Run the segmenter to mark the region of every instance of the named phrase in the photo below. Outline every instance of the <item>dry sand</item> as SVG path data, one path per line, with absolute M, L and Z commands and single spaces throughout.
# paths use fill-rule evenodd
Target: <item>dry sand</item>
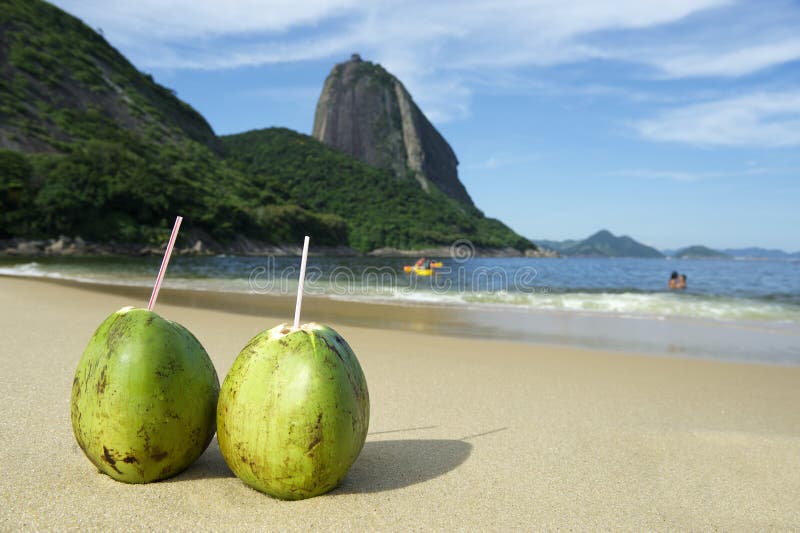
M 338 326 L 361 360 L 370 388 L 372 416 L 366 446 L 340 488 L 327 495 L 299 502 L 279 502 L 245 486 L 226 467 L 215 441 L 197 463 L 173 479 L 149 485 L 125 485 L 98 473 L 77 447 L 70 428 L 69 403 L 72 377 L 79 358 L 92 332 L 109 313 L 125 305 L 143 305 L 127 296 L 106 294 L 38 281 L 0 278 L 0 529 L 83 529 L 258 530 L 310 529 L 627 529 L 800 529 L 800 368 L 752 365 L 617 354 L 489 340 L 465 340 L 414 333 Z M 209 351 L 222 379 L 242 346 L 258 331 L 286 320 L 290 316 L 261 318 L 160 303 L 157 312 L 190 328 Z

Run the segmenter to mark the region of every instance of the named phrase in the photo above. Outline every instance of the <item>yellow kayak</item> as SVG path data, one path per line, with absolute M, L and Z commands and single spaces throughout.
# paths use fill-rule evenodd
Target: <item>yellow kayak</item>
M 419 276 L 430 276 L 434 273 L 434 269 L 431 268 L 427 269 L 422 268 L 413 266 L 404 266 L 404 272 L 409 273 L 413 273 Z

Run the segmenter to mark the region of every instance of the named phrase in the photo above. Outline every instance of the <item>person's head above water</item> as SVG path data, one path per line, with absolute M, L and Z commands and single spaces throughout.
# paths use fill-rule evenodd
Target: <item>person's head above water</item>
M 679 275 L 677 271 L 673 271 L 670 277 L 670 279 L 674 280 L 678 279 Z

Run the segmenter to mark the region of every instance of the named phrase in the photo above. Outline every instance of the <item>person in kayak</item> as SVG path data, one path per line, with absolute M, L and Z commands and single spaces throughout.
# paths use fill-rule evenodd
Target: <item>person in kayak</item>
M 426 258 L 425 257 L 421 257 L 415 264 L 415 267 L 418 268 L 430 268 L 426 266 L 425 267 L 426 262 Z

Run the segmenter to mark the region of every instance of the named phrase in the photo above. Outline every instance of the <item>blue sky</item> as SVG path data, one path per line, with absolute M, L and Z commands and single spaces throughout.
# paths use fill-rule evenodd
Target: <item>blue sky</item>
M 347 59 L 352 51 L 381 64 L 398 77 L 459 155 L 461 179 L 480 208 L 531 238 L 582 238 L 603 227 L 664 249 L 699 243 L 721 248 L 756 245 L 800 251 L 800 3 L 787 1 L 675 0 L 669 2 L 638 0 L 425 1 L 349 0 L 228 0 L 122 1 L 58 0 L 54 3 L 98 29 L 140 69 L 149 73 L 201 112 L 220 135 L 271 126 L 284 126 L 309 134 L 321 86 L 333 64 Z

